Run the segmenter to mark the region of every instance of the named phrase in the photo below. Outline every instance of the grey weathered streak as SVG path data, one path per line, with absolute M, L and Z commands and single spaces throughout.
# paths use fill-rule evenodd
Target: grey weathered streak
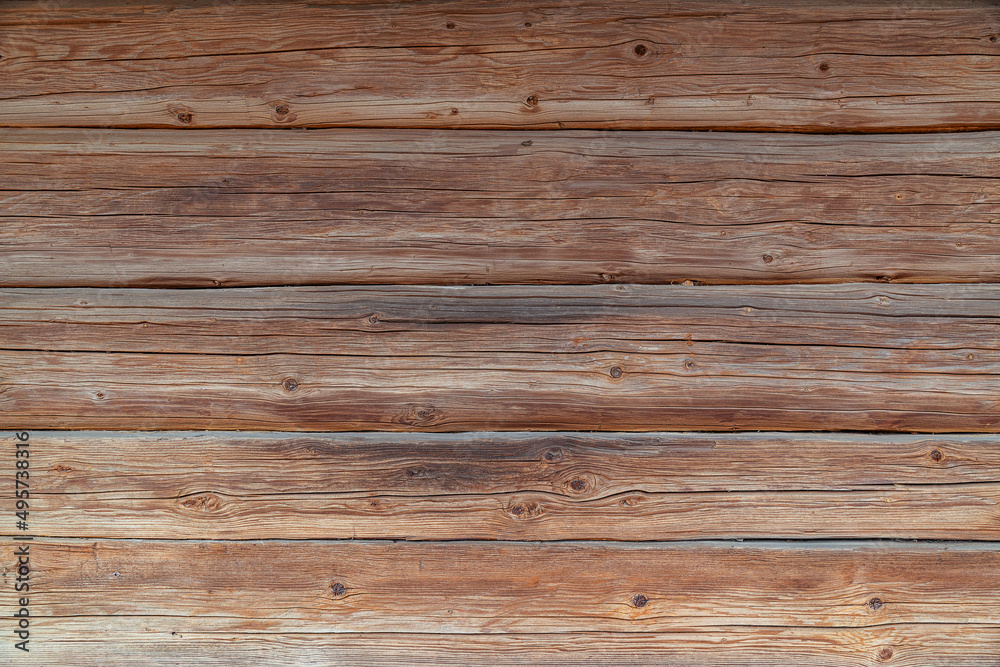
M 861 538 L 1000 539 L 996 508 L 1000 497 L 1000 447 L 996 436 L 950 435 L 599 433 L 321 434 L 257 433 L 131 433 L 35 431 L 32 435 L 35 472 L 33 528 L 35 535 L 61 536 L 233 539 L 318 538 L 558 540 L 582 539 L 649 540 L 741 538 Z
M 622 2 L 346 2 L 132 3 L 107 1 L 61 3 L 6 2 L 0 5 L 2 98 L 0 124 L 12 126 L 167 127 L 318 127 L 322 126 L 534 128 L 721 129 L 814 131 L 949 130 L 1000 128 L 1000 9 L 988 0 L 897 2 L 840 1 L 819 7 L 807 0 L 774 0 L 752 3 L 712 0 L 671 4 L 649 0 Z
M 239 288 L 214 290 L 10 289 L 2 291 L 4 350 L 0 352 L 2 427 L 39 429 L 408 430 L 862 430 L 995 433 L 1000 427 L 996 377 L 1000 371 L 999 285 L 679 286 L 597 286 Z
M 452 132 L 411 130 L 241 131 L 237 142 L 225 131 L 7 130 L 0 133 L 0 286 L 192 287 L 318 284 L 604 283 L 609 282 L 674 283 L 989 282 L 1000 282 L 1000 176 L 997 171 L 1000 134 L 828 136 L 653 132 Z

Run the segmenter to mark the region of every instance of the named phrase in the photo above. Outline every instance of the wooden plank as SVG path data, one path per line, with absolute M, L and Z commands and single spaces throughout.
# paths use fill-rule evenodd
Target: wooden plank
M 308 132 L 246 131 L 235 141 L 227 132 L 6 130 L 0 138 L 0 284 L 8 286 L 110 286 L 185 287 L 357 283 L 580 283 L 633 282 L 776 283 L 866 281 L 915 282 L 1000 282 L 1000 181 L 996 167 L 1000 134 L 820 136 L 650 132 L 462 132 L 345 130 Z
M 670 667 L 745 665 L 749 664 L 782 667 L 790 664 L 875 666 L 885 664 L 914 667 L 963 665 L 993 667 L 1000 648 L 1000 627 L 988 625 L 898 624 L 860 628 L 710 628 L 658 633 L 562 633 L 557 637 L 535 634 L 342 633 L 221 633 L 154 631 L 114 632 L 114 642 L 63 629 L 66 619 L 38 619 L 33 623 L 45 637 L 30 649 L 37 662 L 68 667 L 103 665 L 216 665 L 223 664 L 260 665 L 288 664 L 327 665 L 429 665 L 493 666 L 500 662 L 506 665 L 634 666 L 655 664 Z
M 11 126 L 234 127 L 366 126 L 457 127 L 587 127 L 833 131 L 1000 128 L 1000 19 L 993 1 L 879 3 L 851 0 L 820 9 L 805 0 L 777 0 L 753 4 L 707 0 L 670 7 L 654 0 L 619 3 L 505 2 L 348 2 L 132 3 L 109 1 L 59 3 L 5 2 L 0 9 L 4 37 L 0 71 L 6 81 L 0 123 Z
M 910 544 L 869 542 L 799 543 L 773 542 L 644 544 L 576 542 L 565 545 L 503 542 L 277 541 L 255 542 L 37 539 L 31 544 L 32 604 L 37 616 L 59 620 L 64 631 L 104 631 L 112 622 L 117 632 L 376 632 L 477 633 L 666 632 L 697 628 L 731 627 L 862 628 L 895 624 L 996 625 L 1000 620 L 1000 551 L 995 543 Z M 14 548 L 9 541 L 0 547 L 5 562 L 12 561 Z M 12 591 L 4 587 L 4 615 L 9 614 Z
M 609 285 L 564 287 L 279 288 L 218 290 L 4 290 L 5 350 L 0 351 L 2 427 L 40 429 L 405 430 L 861 430 L 995 433 L 1000 425 L 995 376 L 1000 372 L 997 286 L 882 286 L 710 287 Z
M 353 538 L 553 540 L 586 539 L 649 540 L 732 538 L 851 538 L 1000 539 L 996 510 L 1000 495 L 1000 448 L 996 437 L 964 436 L 769 434 L 430 434 L 280 434 L 34 432 L 31 436 L 32 531 L 39 536 L 262 539 Z

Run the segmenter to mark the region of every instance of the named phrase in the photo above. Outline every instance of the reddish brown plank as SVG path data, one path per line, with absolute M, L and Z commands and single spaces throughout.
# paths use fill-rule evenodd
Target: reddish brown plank
M 995 286 L 684 287 L 620 286 L 439 288 L 281 288 L 238 290 L 6 290 L 11 347 L 0 352 L 4 427 L 37 429 L 412 430 L 867 430 L 953 432 L 996 432 L 1000 419 L 995 393 L 998 365 Z
M 32 544 L 32 604 L 39 618 L 62 619 L 64 631 L 97 631 L 113 623 L 116 631 L 233 632 L 376 632 L 483 633 L 660 632 L 738 626 L 757 628 L 865 628 L 897 624 L 994 625 L 1000 624 L 1000 555 L 995 544 L 925 544 L 865 542 L 822 542 L 807 544 L 781 542 L 637 544 L 580 542 L 557 544 L 477 542 L 268 541 L 260 542 L 36 539 Z M 5 562 L 11 562 L 14 547 L 8 541 L 0 548 Z M 3 594 L 5 616 L 14 592 L 6 586 Z
M 32 527 L 35 535 L 107 537 L 264 539 L 285 538 L 357 538 L 551 540 L 587 539 L 652 540 L 732 538 L 859 538 L 1000 539 L 996 508 L 1000 497 L 1000 448 L 996 437 L 785 434 L 503 434 L 279 434 L 40 432 L 31 433 Z
M 1000 143 L 997 133 L 904 136 L 813 136 L 651 132 L 458 132 L 359 130 L 292 132 L 260 131 L 228 132 L 9 130 L 0 134 L 0 284 L 8 286 L 204 286 L 363 283 L 573 283 L 640 282 L 771 283 L 867 281 L 918 282 L 1000 282 L 1000 179 L 995 166 Z
M 6 2 L 0 9 L 0 76 L 5 81 L 0 123 L 11 126 L 230 127 L 366 126 L 457 127 L 586 127 L 840 131 L 1000 128 L 999 12 L 992 1 L 877 3 L 853 0 L 818 8 L 815 3 L 797 0 L 744 3 L 708 0 L 674 6 L 650 0 L 624 3 L 348 2 L 130 3 L 106 0 L 97 2 L 44 3 Z

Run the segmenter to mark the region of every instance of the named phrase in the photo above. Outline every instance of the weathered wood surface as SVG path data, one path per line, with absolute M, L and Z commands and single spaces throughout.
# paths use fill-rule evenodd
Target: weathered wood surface
M 0 74 L 4 82 L 0 124 L 13 126 L 242 127 L 266 126 L 495 127 L 587 127 L 836 131 L 1000 128 L 1000 11 L 992 1 L 881 3 L 852 0 L 818 8 L 814 2 L 792 0 L 757 3 L 706 1 L 667 6 L 660 2 L 602 3 L 455 2 L 302 3 L 254 2 L 227 3 L 7 2 L 0 6 Z
M 754 664 L 782 667 L 792 664 L 871 667 L 888 664 L 909 667 L 976 665 L 995 667 L 1000 646 L 998 625 L 897 624 L 862 628 L 700 628 L 667 633 L 586 632 L 557 635 L 523 634 L 347 633 L 246 633 L 145 631 L 115 632 L 113 642 L 62 629 L 72 620 L 35 621 L 47 639 L 31 651 L 38 662 L 69 667 L 100 665 L 268 665 L 281 664 L 334 665 L 371 665 L 374 658 L 381 665 L 470 665 L 494 667 L 499 661 L 506 665 L 660 665 L 678 667 Z
M 49 536 L 261 539 L 348 538 L 568 540 L 577 539 L 652 540 L 731 538 L 873 537 L 1000 540 L 1000 447 L 996 437 L 966 436 L 771 434 L 390 434 L 270 434 L 43 432 L 32 433 L 34 533 Z
M 995 433 L 1000 425 L 996 378 L 1000 368 L 997 321 L 999 286 L 770 286 L 714 287 L 608 285 L 604 286 L 275 288 L 211 290 L 4 289 L 4 350 L 0 352 L 2 427 L 39 429 L 410 430 L 864 430 Z
M 815 136 L 656 132 L 467 132 L 342 130 L 308 132 L 246 131 L 234 136 L 228 132 L 9 130 L 0 132 L 0 284 L 8 286 L 205 286 L 361 283 L 573 283 L 640 282 L 770 283 L 871 281 L 914 282 L 1000 282 L 1000 176 L 997 169 L 1000 134 Z
M 1000 626 L 975 624 L 894 624 L 861 628 L 741 627 L 691 628 L 675 632 L 523 634 L 351 633 L 173 632 L 161 621 L 162 630 L 115 631 L 113 642 L 65 629 L 74 619 L 35 620 L 46 639 L 31 651 L 38 663 L 75 667 L 99 665 L 261 665 L 288 664 L 320 666 L 367 665 L 451 665 L 492 667 L 496 665 L 629 666 L 703 667 L 726 665 L 776 666 L 799 665 L 878 667 L 885 664 L 906 667 L 948 666 L 995 666 L 1000 649 Z M 0 645 L 1 656 L 8 646 Z
M 1000 552 L 995 544 L 960 543 L 930 544 L 843 542 L 802 544 L 781 542 L 596 543 L 546 544 L 506 542 L 276 541 L 255 542 L 62 539 L 36 539 L 33 543 L 33 602 L 41 617 L 63 618 L 66 630 L 104 632 L 111 623 L 117 631 L 234 632 L 415 632 L 466 633 L 661 632 L 740 625 L 752 627 L 859 628 L 898 624 L 1000 624 Z M 11 562 L 13 546 L 3 544 L 4 563 Z

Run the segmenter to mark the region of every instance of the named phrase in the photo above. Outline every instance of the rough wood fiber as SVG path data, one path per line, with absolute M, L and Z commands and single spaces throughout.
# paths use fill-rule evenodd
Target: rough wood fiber
M 876 537 L 997 540 L 1000 536 L 1000 450 L 996 437 L 781 434 L 436 434 L 430 435 L 362 434 L 331 435 L 171 433 L 33 433 L 35 534 L 53 536 L 262 539 L 272 538 L 555 539 L 657 540 L 729 538 Z
M 15 126 L 230 127 L 278 126 L 485 127 L 587 127 L 838 131 L 1000 128 L 1000 9 L 991 1 L 882 3 L 853 0 L 824 5 L 795 0 L 754 3 L 707 1 L 676 4 L 637 0 L 627 3 L 348 2 L 130 3 L 111 1 L 72 4 L 13 2 L 0 4 L 0 75 L 4 82 L 0 124 Z
M 915 282 L 1000 282 L 1000 177 L 997 170 L 1000 134 L 814 136 L 655 132 L 455 132 L 364 130 L 226 132 L 10 130 L 0 133 L 0 284 L 8 286 L 137 286 L 156 287 L 362 283 L 572 283 L 641 282 L 770 283 L 872 281 Z
M 577 542 L 566 544 L 503 543 L 492 542 L 274 541 L 262 542 L 38 539 L 33 543 L 35 571 L 40 584 L 33 597 L 40 616 L 65 619 L 66 630 L 105 630 L 111 622 L 118 631 L 235 632 L 398 632 L 461 633 L 668 632 L 692 628 L 749 627 L 854 628 L 912 623 L 994 625 L 1000 623 L 1000 554 L 996 545 L 872 543 L 705 543 L 641 544 Z M 11 562 L 12 546 L 2 546 L 4 562 Z
M 6 350 L 0 351 L 2 427 L 40 429 L 481 430 L 868 430 L 994 433 L 1000 424 L 996 390 L 1000 359 L 997 323 L 998 286 L 882 286 L 710 287 L 609 285 L 562 287 L 433 287 L 285 288 L 214 290 L 3 290 Z
M 64 629 L 73 619 L 36 620 L 47 640 L 32 653 L 39 662 L 70 667 L 101 665 L 258 665 L 291 664 L 316 666 L 371 665 L 375 658 L 380 666 L 447 665 L 494 667 L 500 662 L 505 665 L 614 666 L 712 667 L 742 665 L 784 667 L 795 665 L 878 667 L 886 664 L 907 667 L 926 667 L 930 665 L 995 667 L 1000 647 L 1000 627 L 994 625 L 894 624 L 857 628 L 724 627 L 687 629 L 674 632 L 611 633 L 507 634 L 365 633 L 172 632 L 166 629 L 114 633 L 114 643 Z

